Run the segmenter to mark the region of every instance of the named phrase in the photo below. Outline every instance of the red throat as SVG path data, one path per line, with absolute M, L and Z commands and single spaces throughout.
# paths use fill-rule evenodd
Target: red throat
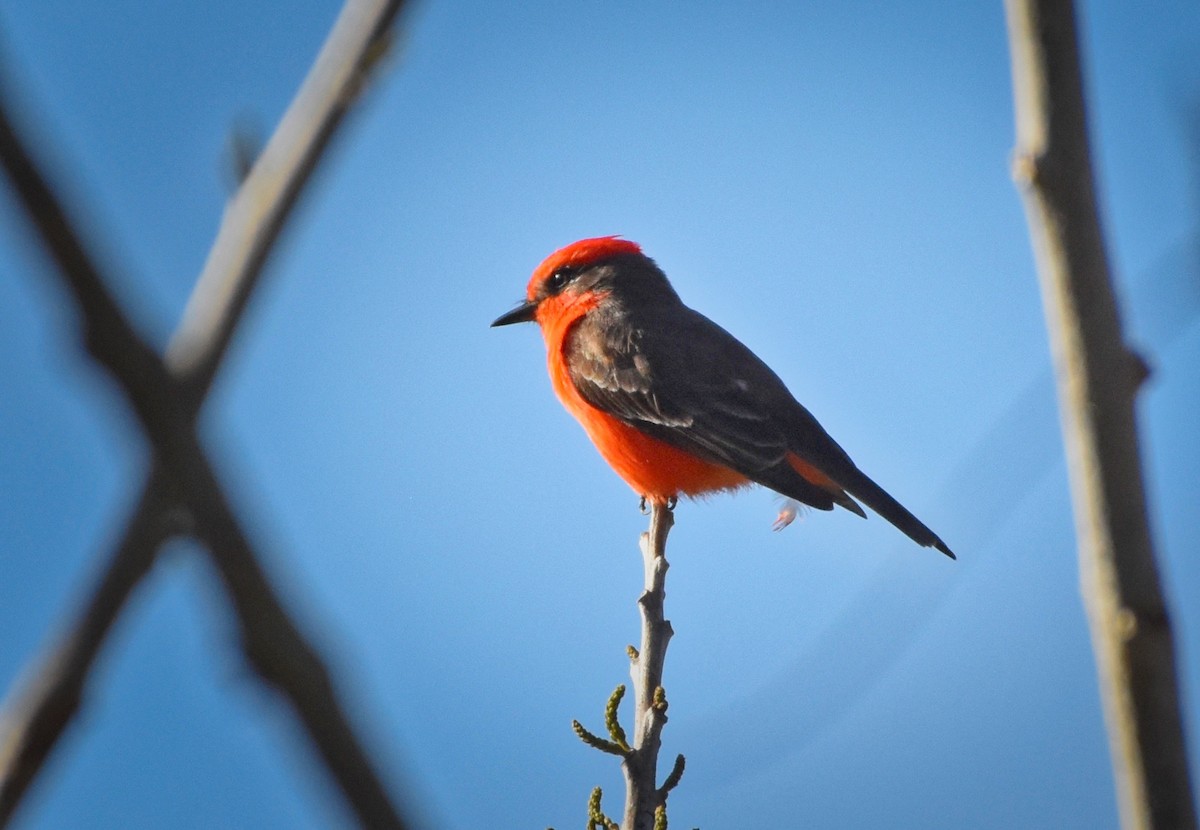
M 571 379 L 564 349 L 571 329 L 579 319 L 604 301 L 604 294 L 589 292 L 581 295 L 558 295 L 545 298 L 539 303 L 537 318 L 548 347 L 548 367 L 554 391 L 567 409 L 578 419 L 606 461 L 637 493 L 655 502 L 666 502 L 679 495 L 692 495 L 747 486 L 750 482 L 744 476 L 728 468 L 707 462 L 649 436 L 585 401 Z M 534 271 L 528 289 L 528 298 L 532 301 L 546 279 L 562 267 L 580 267 L 615 255 L 640 254 L 642 249 L 635 243 L 612 236 L 577 241 L 551 254 Z
M 601 302 L 603 297 L 593 293 L 568 304 L 557 303 L 558 297 L 544 301 L 537 317 L 548 347 L 548 368 L 554 391 L 567 410 L 577 418 L 603 457 L 636 493 L 654 502 L 665 503 L 679 495 L 692 496 L 715 491 L 734 489 L 750 484 L 748 479 L 731 469 L 708 462 L 653 438 L 593 406 L 582 397 L 571 378 L 564 349 L 570 329 L 578 320 Z

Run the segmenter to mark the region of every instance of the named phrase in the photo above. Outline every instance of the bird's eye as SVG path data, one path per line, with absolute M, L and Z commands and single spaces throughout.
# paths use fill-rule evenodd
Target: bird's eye
M 573 279 L 576 274 L 576 270 L 568 266 L 565 266 L 558 269 L 550 275 L 546 282 L 547 288 L 552 292 L 557 292 L 561 290 Z

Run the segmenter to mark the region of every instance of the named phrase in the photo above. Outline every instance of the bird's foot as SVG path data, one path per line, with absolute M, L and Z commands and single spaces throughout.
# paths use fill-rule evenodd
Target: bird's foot
M 649 515 L 651 511 L 647 503 L 647 497 L 644 495 L 640 497 L 639 506 L 639 510 L 642 515 Z M 677 505 L 678 501 L 677 496 L 671 496 L 666 500 L 665 505 L 668 511 L 673 511 Z

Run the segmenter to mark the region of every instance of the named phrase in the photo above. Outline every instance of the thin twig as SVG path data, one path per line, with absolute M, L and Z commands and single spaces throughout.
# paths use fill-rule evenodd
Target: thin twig
M 66 725 L 77 710 L 84 683 L 103 641 L 130 593 L 151 566 L 163 538 L 161 517 L 168 503 L 165 495 L 175 486 L 162 463 L 157 465 L 109 565 L 75 625 L 39 664 L 38 672 L 27 674 L 26 686 L 6 702 L 0 725 L 0 826 L 6 824 Z M 166 374 L 153 351 L 132 329 L 106 287 L 106 283 L 37 167 L 12 128 L 5 101 L 0 97 L 0 162 L 57 267 L 56 271 L 80 306 L 87 350 L 102 365 L 121 365 L 126 390 L 143 422 L 158 422 L 156 411 L 164 408 L 156 384 L 166 382 Z M 176 460 L 180 453 L 173 447 L 167 454 Z
M 0 156 L 17 193 L 81 308 L 88 351 L 117 378 L 151 441 L 157 462 L 140 504 L 85 613 L 4 714 L 0 763 L 0 825 L 5 824 L 76 709 L 91 665 L 126 598 L 151 565 L 165 533 L 161 521 L 181 502 L 189 509 L 235 603 L 247 657 L 259 673 L 288 696 L 362 824 L 374 827 L 405 826 L 341 712 L 326 670 L 276 599 L 195 438 L 194 421 L 267 256 L 300 190 L 371 66 L 378 60 L 400 3 L 393 0 L 349 0 L 301 91 L 227 216 L 190 308 L 195 309 L 173 342 L 172 373 L 130 326 L 60 206 L 13 131 L 0 100 Z M 235 209 L 252 199 L 256 210 Z
M 1124 343 L 1094 192 L 1074 9 L 1070 0 L 1006 0 L 1018 128 L 1014 174 L 1022 188 L 1039 267 L 1045 310 L 1058 381 L 1061 416 L 1072 486 L 1082 585 L 1097 659 L 1123 824 L 1127 828 L 1196 828 L 1177 682 L 1172 632 L 1155 561 L 1146 512 L 1134 404 L 1143 365 Z
M 190 387 L 190 401 L 202 399 L 216 372 L 265 261 L 300 193 L 335 132 L 391 43 L 392 24 L 403 4 L 402 0 L 348 0 L 304 82 L 232 202 L 227 207 L 218 234 L 167 353 L 167 367 Z
M 644 563 L 644 591 L 639 600 L 642 623 L 641 645 L 636 654 L 631 651 L 631 676 L 635 699 L 632 748 L 622 764 L 626 785 L 626 801 L 622 829 L 627 830 L 653 830 L 655 810 L 664 803 L 666 792 L 657 786 L 657 763 L 661 742 L 661 732 L 666 720 L 666 702 L 662 687 L 662 676 L 666 650 L 673 632 L 670 622 L 664 618 L 665 578 L 669 565 L 665 557 L 666 540 L 674 520 L 673 513 L 666 505 L 657 503 L 652 506 L 650 529 L 640 537 L 640 546 Z
M 356 738 L 320 657 L 300 632 L 276 596 L 210 469 L 205 469 L 193 486 L 190 494 L 199 534 L 208 546 L 236 612 L 240 627 L 242 650 L 257 673 L 290 701 L 325 763 L 345 795 L 363 827 L 375 828 L 401 828 L 406 827 L 367 755 Z
M 152 566 L 159 548 L 171 529 L 164 517 L 169 502 L 163 493 L 166 484 L 156 470 L 144 491 L 142 499 L 84 610 L 64 637 L 42 657 L 36 668 L 28 673 L 27 682 L 11 700 L 6 701 L 0 717 L 0 826 L 5 826 L 63 731 L 79 708 L 84 686 L 102 644 L 130 594 Z

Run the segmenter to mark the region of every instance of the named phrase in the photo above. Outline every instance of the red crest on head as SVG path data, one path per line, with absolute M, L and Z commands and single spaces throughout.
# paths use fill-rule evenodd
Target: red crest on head
M 547 257 L 534 271 L 527 289 L 527 296 L 531 301 L 536 293 L 538 285 L 557 270 L 565 266 L 578 267 L 618 254 L 641 254 L 641 248 L 637 243 L 614 236 L 604 236 L 579 240 L 559 249 Z

